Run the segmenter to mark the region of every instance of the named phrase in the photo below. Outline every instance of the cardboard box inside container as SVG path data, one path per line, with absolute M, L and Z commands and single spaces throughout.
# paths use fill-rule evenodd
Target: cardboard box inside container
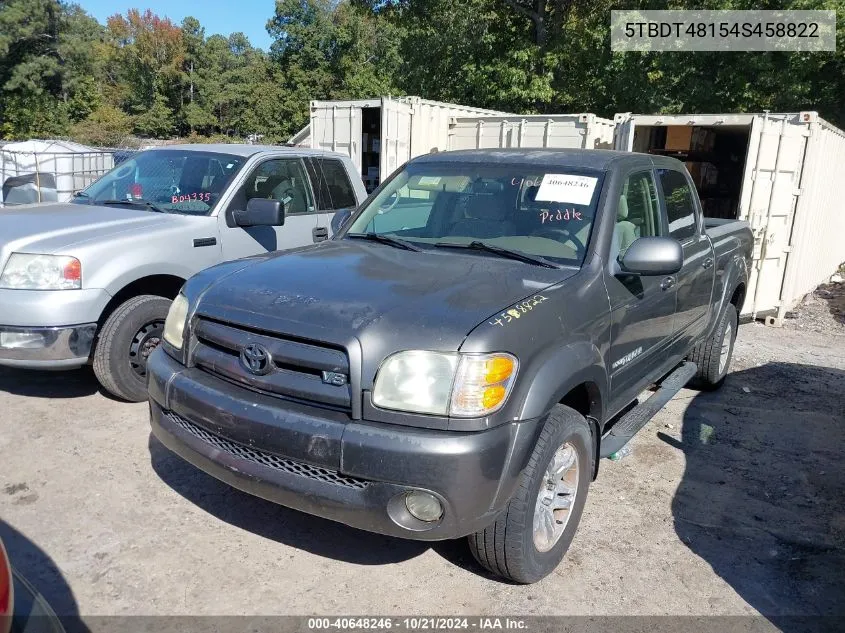
M 665 149 L 670 150 L 689 150 L 691 146 L 693 128 L 686 126 L 672 126 L 667 128 L 666 136 Z

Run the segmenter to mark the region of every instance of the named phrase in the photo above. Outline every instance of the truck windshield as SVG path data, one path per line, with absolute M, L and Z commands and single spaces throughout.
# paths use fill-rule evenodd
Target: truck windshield
M 196 215 L 208 215 L 245 161 L 246 157 L 214 152 L 183 150 L 156 149 L 142 152 L 123 162 L 75 196 L 74 202 L 81 204 L 107 204 L 119 206 L 121 202 L 133 208 L 144 208 L 145 203 L 150 210 Z
M 601 172 L 561 167 L 539 167 L 528 165 L 511 165 L 456 164 L 444 163 L 411 163 L 388 182 L 349 226 L 346 236 L 381 235 L 396 238 L 419 248 L 448 248 L 454 245 L 473 247 L 464 251 L 484 256 L 508 255 L 504 250 L 526 255 L 558 264 L 580 266 L 585 256 L 603 177 Z

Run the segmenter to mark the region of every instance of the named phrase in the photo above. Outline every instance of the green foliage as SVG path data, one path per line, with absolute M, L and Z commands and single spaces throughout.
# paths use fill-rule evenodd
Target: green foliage
M 790 0 L 763 2 L 763 6 L 782 9 L 835 9 L 839 15 L 836 53 L 613 53 L 609 45 L 610 9 L 660 8 L 693 9 L 760 9 L 755 0 L 621 0 L 461 0 L 278 0 L 266 26 L 274 41 L 269 51 L 256 50 L 242 33 L 208 35 L 198 19 L 187 16 L 179 26 L 148 11 L 131 10 L 100 25 L 81 8 L 62 0 L 0 0 L 0 134 L 5 139 L 67 135 L 98 146 L 123 143 L 129 133 L 165 138 L 182 135 L 192 139 L 241 139 L 257 134 L 266 142 L 282 142 L 308 122 L 310 100 L 367 98 L 388 94 L 407 94 L 513 112 L 594 112 L 605 117 L 623 111 L 650 113 L 818 110 L 825 118 L 845 127 L 845 0 Z
M 99 147 L 117 147 L 125 145 L 128 138 L 133 128 L 132 118 L 120 109 L 114 106 L 106 104 L 101 106 L 92 112 L 88 118 L 74 125 L 71 130 L 71 134 L 75 140 L 88 145 Z
M 174 117 L 173 112 L 167 104 L 164 95 L 155 92 L 152 105 L 144 109 L 138 108 L 139 112 L 134 119 L 134 127 L 136 132 L 143 136 L 158 138 L 166 138 L 171 134 L 174 128 Z

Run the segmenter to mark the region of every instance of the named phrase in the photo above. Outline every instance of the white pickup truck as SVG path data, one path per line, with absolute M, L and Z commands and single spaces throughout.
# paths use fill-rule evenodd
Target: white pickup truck
M 105 390 L 130 402 L 146 400 L 146 359 L 159 342 L 168 309 L 185 280 L 206 267 L 228 260 L 306 245 L 329 238 L 332 218 L 338 210 L 356 207 L 367 195 L 361 178 L 348 156 L 316 150 L 268 146 L 219 144 L 170 146 L 138 153 L 77 194 L 71 202 L 11 207 L 0 210 L 0 365 L 36 369 L 70 369 L 90 363 Z

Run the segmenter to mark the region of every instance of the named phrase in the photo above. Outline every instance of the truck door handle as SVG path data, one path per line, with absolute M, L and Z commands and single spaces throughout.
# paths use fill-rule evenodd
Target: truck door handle
M 712 267 L 714 263 L 714 259 L 707 257 L 702 263 L 703 268 L 708 269 Z
M 327 227 L 315 227 L 312 231 L 313 240 L 315 243 L 327 240 L 328 238 L 328 231 Z
M 674 277 L 671 276 L 666 278 L 661 282 L 660 286 L 662 290 L 666 290 L 670 289 L 674 286 L 676 281 Z

